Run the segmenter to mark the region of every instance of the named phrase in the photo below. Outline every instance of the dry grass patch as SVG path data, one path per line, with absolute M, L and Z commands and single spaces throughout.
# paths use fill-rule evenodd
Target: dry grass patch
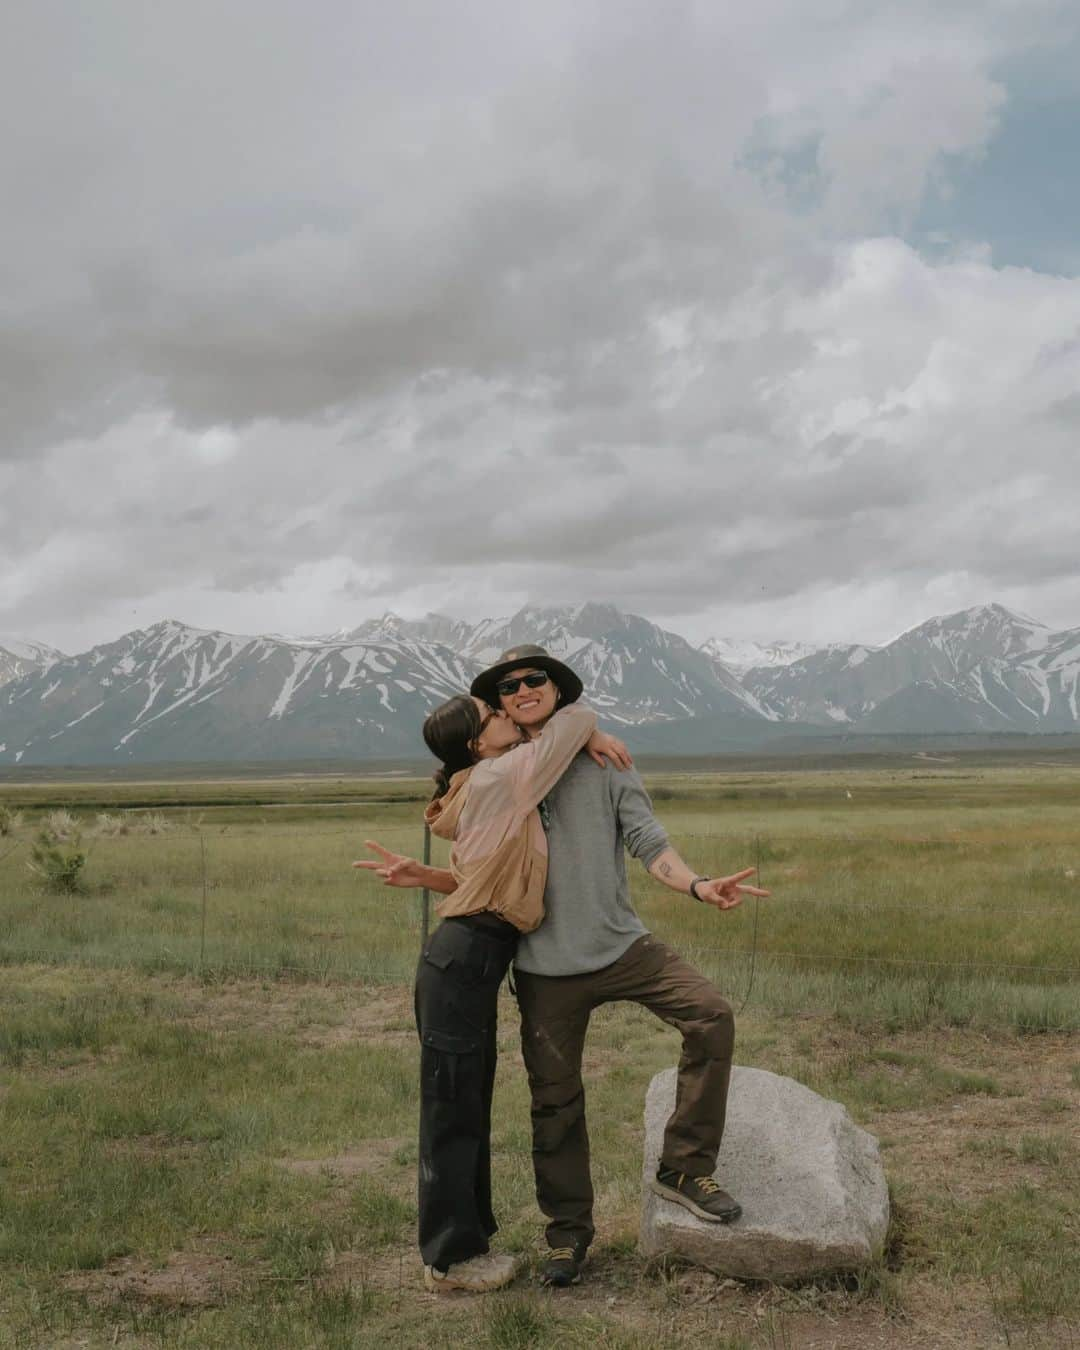
M 365 1174 L 383 1172 L 392 1160 L 405 1141 L 401 1138 L 366 1140 L 363 1146 L 337 1155 L 317 1158 L 287 1158 L 278 1160 L 280 1166 L 294 1175 L 314 1177 L 325 1177 L 337 1184 L 348 1183 Z

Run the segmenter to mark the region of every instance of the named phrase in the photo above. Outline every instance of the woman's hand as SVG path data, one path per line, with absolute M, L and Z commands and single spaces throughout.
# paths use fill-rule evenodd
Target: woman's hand
M 366 840 L 364 846 L 380 855 L 380 860 L 359 860 L 352 863 L 354 868 L 372 871 L 378 876 L 382 878 L 385 885 L 407 888 L 424 887 L 427 870 L 420 862 L 405 855 L 392 852 L 374 841 Z
M 592 735 L 584 748 L 598 766 L 605 767 L 608 759 L 617 770 L 624 770 L 632 767 L 633 761 L 627 746 L 622 740 L 608 733 L 597 730 Z
M 746 878 L 755 874 L 756 868 L 750 867 L 732 875 L 699 882 L 696 887 L 697 895 L 702 902 L 713 905 L 720 910 L 732 909 L 742 903 L 743 896 L 769 897 L 771 893 L 767 890 L 751 885 L 741 884 Z

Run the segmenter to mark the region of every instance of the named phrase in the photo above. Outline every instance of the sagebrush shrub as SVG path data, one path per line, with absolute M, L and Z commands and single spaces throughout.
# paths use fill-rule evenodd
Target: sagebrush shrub
M 94 833 L 104 837 L 118 837 L 127 835 L 130 830 L 130 822 L 123 816 L 106 813 L 98 813 L 95 820 Z
M 31 860 L 28 866 L 43 878 L 46 890 L 61 894 L 76 894 L 83 890 L 81 873 L 86 861 L 86 854 L 80 849 L 81 839 L 77 830 L 63 838 L 45 824 L 35 837 L 31 849 Z
M 79 838 L 78 824 L 75 817 L 67 810 L 59 809 L 51 811 L 45 816 L 43 828 L 60 841 L 68 842 Z
M 104 812 L 97 814 L 93 831 L 96 836 L 113 838 L 134 835 L 144 835 L 155 836 L 170 832 L 175 828 L 164 814 L 158 812 L 113 814 Z
M 139 832 L 149 835 L 156 835 L 170 832 L 173 828 L 172 824 L 163 813 L 147 813 L 139 818 Z

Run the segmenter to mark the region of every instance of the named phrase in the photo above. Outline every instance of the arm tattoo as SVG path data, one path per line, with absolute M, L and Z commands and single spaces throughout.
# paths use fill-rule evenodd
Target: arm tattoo
M 666 862 L 659 865 L 659 870 L 663 876 L 668 877 L 672 874 L 672 868 L 670 864 Z

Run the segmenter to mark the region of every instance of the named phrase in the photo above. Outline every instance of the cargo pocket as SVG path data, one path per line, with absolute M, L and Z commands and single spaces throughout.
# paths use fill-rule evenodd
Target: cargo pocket
M 473 931 L 455 926 L 448 928 L 444 924 L 423 954 L 424 961 L 442 971 L 452 970 L 452 977 L 457 984 L 472 987 L 480 986 L 490 979 L 494 966 L 486 949 L 488 945 L 476 936 Z
M 433 1029 L 422 1032 L 421 1067 L 421 1089 L 424 1096 L 437 1100 L 451 1102 L 457 1099 L 460 1082 L 469 1056 L 480 1056 L 481 1042 L 479 1038 L 452 1035 Z

